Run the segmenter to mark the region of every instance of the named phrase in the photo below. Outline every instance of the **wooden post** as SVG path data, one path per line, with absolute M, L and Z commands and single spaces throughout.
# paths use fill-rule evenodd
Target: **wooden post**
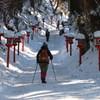
M 67 53 L 69 51 L 68 48 L 68 44 L 69 40 L 66 40 L 66 47 Z
M 16 62 L 16 48 L 17 44 L 15 39 L 13 42 L 14 49 L 13 56 L 13 62 Z
M 24 51 L 24 42 L 25 38 L 24 37 L 20 38 L 22 39 L 22 51 Z
M 0 38 L 0 47 L 2 45 L 1 40 L 1 35 Z
M 6 46 L 8 47 L 7 56 L 7 67 L 9 68 L 10 56 L 10 46 Z
M 72 46 L 74 37 L 69 37 L 69 41 L 70 47 L 70 56 L 72 56 Z
M 70 43 L 70 56 L 72 56 L 72 43 Z
M 82 63 L 82 47 L 79 47 L 79 65 L 83 64 Z
M 76 36 L 76 41 L 77 39 L 78 43 L 77 47 L 79 48 L 79 65 L 82 64 L 82 48 L 84 48 L 84 43 L 85 45 L 86 40 L 84 35 L 80 33 L 79 32 Z
M 99 68 L 98 68 L 100 72 L 100 35 L 99 37 L 100 32 L 99 33 L 98 31 L 94 33 L 95 45 L 95 46 L 98 50 L 98 62 Z M 98 37 L 96 37 L 96 33 L 97 35 Z
M 12 46 L 12 42 L 13 38 L 7 38 L 7 43 L 4 45 L 6 45 L 8 49 L 7 50 L 7 67 L 9 67 L 10 57 L 10 47 Z
M 13 58 L 13 62 L 16 62 L 16 49 L 14 44 L 14 49 Z
M 19 54 L 20 46 L 20 42 L 18 42 L 18 56 Z
M 100 72 L 100 46 L 98 46 L 98 58 L 99 70 Z
M 69 40 L 68 36 L 63 36 L 65 37 L 66 45 L 66 51 L 68 52 L 69 51 L 68 48 L 68 44 Z
M 79 49 L 79 65 L 83 64 L 82 63 L 82 48 L 84 47 L 84 43 L 85 39 L 77 39 L 78 41 L 78 45 L 77 46 Z
M 50 16 L 51 22 L 51 26 L 52 24 L 52 22 L 53 16 Z

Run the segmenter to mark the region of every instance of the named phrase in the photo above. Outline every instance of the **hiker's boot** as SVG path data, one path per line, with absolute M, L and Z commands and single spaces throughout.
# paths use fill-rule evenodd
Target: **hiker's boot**
M 45 80 L 45 78 L 41 78 L 42 83 L 47 83 Z
M 41 74 L 41 79 L 42 83 L 47 83 L 45 80 L 46 74 L 42 73 Z

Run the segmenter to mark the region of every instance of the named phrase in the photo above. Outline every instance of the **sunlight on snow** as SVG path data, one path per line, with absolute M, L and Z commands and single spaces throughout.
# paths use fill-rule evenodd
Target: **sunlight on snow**
M 31 97 L 29 96 L 33 97 L 34 95 L 34 97 L 38 96 L 42 96 L 43 94 L 47 94 L 51 91 L 37 91 L 35 92 L 36 91 L 28 93 L 22 95 L 12 96 L 8 98 L 13 99 L 19 99 L 25 97 L 29 97 L 27 96 Z
M 56 50 L 52 50 L 51 53 L 54 55 L 58 53 L 60 51 Z
M 27 98 L 26 96 L 26 99 L 38 98 L 39 97 L 43 98 L 41 97 L 47 97 L 47 99 L 47 100 L 51 99 L 49 100 L 53 100 L 53 96 L 58 95 L 59 95 L 63 92 L 53 92 L 51 91 L 52 92 L 47 91 L 49 92 L 46 92 L 42 93 L 44 92 L 38 93 L 32 96 L 32 94 L 30 98 L 30 94 Z M 46 100 L 46 99 L 42 99 L 45 100 Z M 49 96 L 49 97 L 48 98 L 48 96 Z
M 0 62 L 4 62 L 4 59 L 0 58 Z
M 70 82 L 59 83 L 62 85 L 67 85 L 71 84 L 84 83 L 94 83 L 96 81 L 92 80 L 74 80 Z
M 47 97 L 48 100 L 52 100 L 53 96 L 55 96 L 56 94 L 56 96 L 61 94 L 63 92 L 59 92 L 45 91 L 38 91 L 36 92 L 32 92 L 25 94 L 21 95 L 17 96 L 19 95 L 15 96 L 11 96 L 8 98 L 13 99 L 19 99 L 24 98 L 26 100 L 34 98 L 39 98 L 37 97 L 45 98 L 40 100 L 46 100 Z M 80 97 L 70 96 L 65 96 L 64 98 L 68 100 L 85 100 L 81 98 Z M 56 99 L 59 100 L 65 100 L 62 98 L 58 98 L 60 99 Z M 49 96 L 49 97 L 48 98 L 48 96 Z
M 20 73 L 22 73 L 22 69 L 21 71 L 18 67 L 14 67 L 14 66 L 10 64 L 11 65 L 9 65 L 11 70 L 16 71 Z
M 27 54 L 27 56 L 34 57 L 36 56 L 37 52 L 33 52 L 29 47 L 25 46 L 25 52 L 21 52 Z
M 7 65 L 5 61 L 5 59 L 4 61 L 1 57 L 0 60 L 0 64 L 4 65 L 5 67 Z
M 69 100 L 84 100 L 84 99 L 73 96 L 67 96 L 65 97 L 61 99 L 62 98 L 58 99 L 56 100 L 66 100 L 64 99 Z

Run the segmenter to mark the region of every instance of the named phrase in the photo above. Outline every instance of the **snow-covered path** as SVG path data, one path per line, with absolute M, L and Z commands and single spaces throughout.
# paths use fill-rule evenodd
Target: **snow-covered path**
M 41 46 L 46 40 L 44 36 L 36 34 L 35 35 L 33 40 L 30 40 L 30 43 L 25 42 L 25 52 L 22 52 L 20 47 L 20 53 L 19 57 L 16 52 L 16 63 L 13 62 L 13 47 L 11 47 L 10 61 L 10 65 L 8 69 L 6 66 L 6 60 L 7 54 L 5 51 L 4 55 L 0 50 L 0 100 L 100 100 L 100 73 L 98 70 L 98 50 L 92 47 L 94 50 L 94 52 L 90 49 L 86 54 L 82 56 L 82 63 L 79 67 L 78 59 L 79 55 L 79 52 L 77 47 L 77 43 L 74 39 L 74 43 L 72 47 L 72 56 L 70 56 L 69 52 L 66 52 L 64 35 L 60 36 L 59 37 L 59 33 L 56 29 L 56 16 L 54 16 L 53 21 L 53 25 L 50 24 L 50 14 L 52 14 L 52 10 L 51 10 L 49 0 L 42 0 L 46 2 L 44 4 L 48 6 L 48 12 L 44 11 L 44 5 L 39 8 L 42 13 L 38 12 L 37 16 L 39 20 L 40 24 L 40 25 L 43 29 L 45 32 L 45 28 L 49 29 L 51 34 L 50 39 L 49 43 L 48 41 L 48 46 L 54 57 L 53 61 L 53 65 L 55 69 L 55 73 L 56 75 L 57 81 L 55 81 L 54 73 L 53 72 L 52 65 L 50 62 L 47 74 L 47 84 L 42 84 L 40 78 L 40 72 L 39 65 L 33 82 L 32 84 L 32 81 L 33 77 L 36 66 L 37 66 L 36 61 L 36 55 Z M 37 21 L 33 18 L 34 14 L 30 16 L 29 14 L 23 12 L 22 14 L 28 21 L 33 23 L 34 25 Z M 42 26 L 42 17 L 45 17 L 45 27 L 44 29 Z M 30 8 L 28 3 L 27 1 L 23 9 L 24 10 L 29 10 L 25 8 Z M 67 16 L 63 16 L 62 20 L 63 19 L 67 20 L 68 18 Z M 62 17 L 58 16 L 58 20 L 62 19 L 60 18 Z M 20 24 L 20 28 L 22 29 L 23 25 L 21 26 Z M 3 42 L 5 42 L 6 41 L 2 38 Z M 21 47 L 22 45 L 19 46 Z
M 70 57 L 68 52 L 66 55 L 66 52 L 64 36 L 60 36 L 58 35 L 58 31 L 54 30 L 52 31 L 51 29 L 51 34 L 50 41 L 48 44 L 49 48 L 54 56 L 53 63 L 55 69 L 57 81 L 55 81 L 51 63 L 50 62 L 47 76 L 47 84 L 41 84 L 40 77 L 40 71 L 39 66 L 35 76 L 34 83 L 32 83 L 32 80 L 35 68 L 36 68 L 36 56 L 37 52 L 40 48 L 40 47 L 45 40 L 45 37 L 39 37 L 38 39 L 34 37 L 34 41 L 30 40 L 30 44 L 25 43 L 25 52 L 21 52 L 20 54 L 20 58 L 18 55 L 17 58 L 17 62 L 15 65 L 12 61 L 11 63 L 13 64 L 9 67 L 16 68 L 15 71 L 8 70 L 12 73 L 6 72 L 6 74 L 8 79 L 7 83 L 6 80 L 3 85 L 1 82 L 0 89 L 0 96 L 2 99 L 0 100 L 98 100 L 100 99 L 99 92 L 100 94 L 99 80 L 98 82 L 93 79 L 81 79 L 81 75 L 80 77 L 78 77 L 72 74 L 71 76 L 71 72 L 72 68 L 73 68 L 78 64 L 73 61 L 75 63 L 71 64 L 72 60 L 73 60 L 77 61 L 76 57 L 77 57 L 76 53 L 78 52 L 74 51 L 73 52 L 73 58 Z M 34 45 L 37 43 L 38 46 Z M 74 47 L 75 50 L 78 48 Z M 67 60 L 67 64 L 66 62 Z

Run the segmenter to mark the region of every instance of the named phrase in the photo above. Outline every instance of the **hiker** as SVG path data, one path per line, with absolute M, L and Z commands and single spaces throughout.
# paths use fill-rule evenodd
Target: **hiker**
M 58 21 L 57 24 L 57 29 L 59 30 L 60 21 Z
M 46 30 L 46 35 L 45 33 L 46 39 L 47 43 L 49 41 L 50 33 L 47 28 Z
M 38 62 L 41 70 L 41 82 L 43 83 L 47 83 L 46 80 L 46 76 L 48 67 L 49 61 L 53 59 L 53 57 L 51 53 L 48 48 L 48 45 L 45 43 L 43 43 L 43 44 L 37 55 L 37 64 Z
M 64 21 L 62 21 L 61 24 L 64 29 Z

